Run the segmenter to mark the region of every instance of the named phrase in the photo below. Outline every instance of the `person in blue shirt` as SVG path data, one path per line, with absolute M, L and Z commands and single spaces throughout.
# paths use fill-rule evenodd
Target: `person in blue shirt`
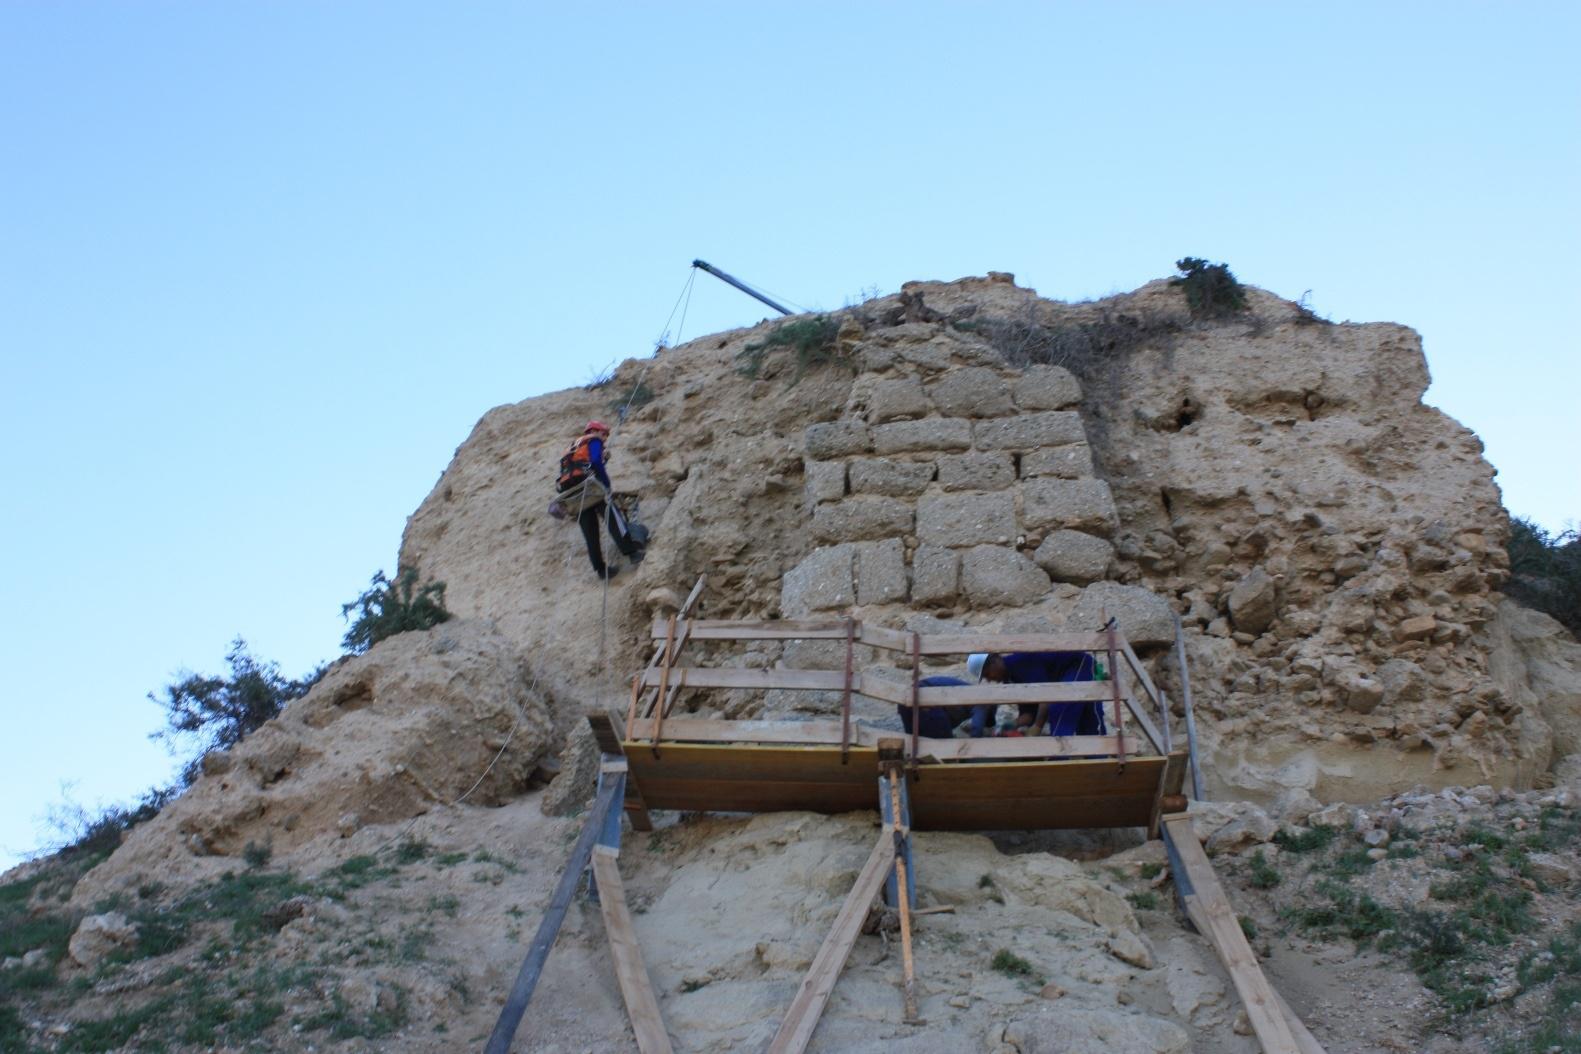
M 646 550 L 631 535 L 625 520 L 613 505 L 605 501 L 603 495 L 612 492 L 612 487 L 605 464 L 605 445 L 610 434 L 610 428 L 598 420 L 588 422 L 581 435 L 561 459 L 557 488 L 562 493 L 586 481 L 590 473 L 604 489 L 596 501 L 590 494 L 573 509 L 566 510 L 576 515 L 584 537 L 589 558 L 596 574 L 606 580 L 616 576 L 619 567 L 608 566 L 603 558 L 599 535 L 601 520 L 605 521 L 609 533 L 621 553 L 635 563 L 643 558 Z
M 933 738 L 951 738 L 957 726 L 971 718 L 971 735 L 980 739 L 984 734 L 984 716 L 977 711 L 990 711 L 992 707 L 978 706 L 932 706 L 920 708 L 919 736 Z M 951 676 L 930 676 L 917 681 L 919 687 L 966 687 L 967 682 Z M 910 734 L 912 727 L 912 708 L 901 704 L 897 708 L 904 730 Z
M 1096 665 L 1092 655 L 1086 652 L 1005 653 L 1004 655 L 976 653 L 968 658 L 968 672 L 979 679 L 998 683 L 1029 684 L 1089 681 L 1096 678 Z M 1106 729 L 1100 703 L 1018 704 L 1017 726 L 1029 735 L 1103 735 Z

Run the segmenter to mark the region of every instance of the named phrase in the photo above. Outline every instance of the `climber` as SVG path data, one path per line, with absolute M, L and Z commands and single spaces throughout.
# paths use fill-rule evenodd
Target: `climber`
M 619 550 L 635 564 L 643 559 L 646 549 L 632 536 L 625 519 L 611 501 L 605 501 L 612 489 L 606 466 L 607 456 L 605 445 L 610 434 L 610 428 L 599 420 L 588 421 L 583 431 L 561 460 L 556 489 L 563 494 L 579 486 L 583 487 L 580 498 L 566 500 L 567 510 L 576 515 L 584 537 L 589 558 L 596 575 L 606 580 L 615 577 L 620 568 L 606 564 L 603 558 L 598 523 L 603 519 Z M 589 474 L 597 485 L 589 483 Z
M 956 727 L 973 715 L 969 711 L 983 708 L 963 706 L 931 706 L 918 708 L 921 716 L 917 735 L 930 738 L 951 738 Z M 930 676 L 917 681 L 918 687 L 964 687 L 968 683 L 957 678 L 946 676 Z M 908 705 L 896 705 L 904 730 L 909 734 L 912 730 L 912 708 Z M 981 727 L 974 720 L 973 735 L 981 737 L 982 733 Z
M 1043 652 L 1045 653 L 974 654 L 968 657 L 968 673 L 979 681 L 986 680 L 997 683 L 1028 684 L 1088 681 L 1095 679 L 1096 666 L 1092 654 L 1084 652 Z M 1024 734 L 1036 736 L 1046 734 L 1060 736 L 1105 734 L 1105 724 L 1100 703 L 1018 704 L 1017 727 Z

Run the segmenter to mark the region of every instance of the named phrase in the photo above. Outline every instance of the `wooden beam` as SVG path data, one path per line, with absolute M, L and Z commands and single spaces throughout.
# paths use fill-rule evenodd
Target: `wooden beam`
M 1109 700 L 1111 690 L 1104 682 L 1082 681 L 1023 684 L 988 683 L 963 686 L 921 687 L 918 692 L 918 701 L 921 706 L 1012 705 L 1023 703 L 1052 703 L 1101 702 Z M 860 678 L 860 692 L 872 698 L 900 705 L 911 705 L 910 684 L 864 673 Z
M 1168 754 L 1165 768 L 1160 774 L 1158 786 L 1147 831 L 1148 839 L 1159 837 L 1159 826 L 1164 810 L 1165 799 L 1179 794 L 1183 781 L 1188 758 L 1184 752 Z
M 626 901 L 616 851 L 603 846 L 594 849 L 591 860 L 599 895 L 599 901 L 617 977 L 641 1054 L 671 1054 L 672 1049 L 640 951 Z
M 733 667 L 706 668 L 700 667 L 676 667 L 671 671 L 685 678 L 681 683 L 690 688 L 740 688 L 764 690 L 777 689 L 821 690 L 840 691 L 844 685 L 844 675 L 838 671 L 775 669 L 771 670 Z M 648 669 L 643 674 L 645 685 L 658 685 L 663 675 L 660 670 Z
M 780 1027 L 768 1049 L 768 1054 L 801 1054 L 809 1044 L 840 973 L 843 969 L 871 905 L 893 864 L 895 849 L 892 833 L 886 830 L 880 836 L 802 982 Z
M 585 816 L 583 828 L 570 854 L 559 882 L 550 899 L 548 907 L 486 1045 L 484 1054 L 507 1054 L 562 924 L 570 903 L 615 800 L 623 791 L 625 776 L 617 774 L 615 778 L 605 781 L 592 807 Z
M 843 639 L 846 633 L 844 620 L 831 619 L 827 620 L 686 620 L 684 624 L 689 626 L 695 640 L 774 640 L 797 639 Z M 653 639 L 663 639 L 667 620 L 662 617 L 655 617 L 650 631 Z
M 1253 1029 L 1267 1054 L 1301 1054 L 1276 994 L 1263 973 L 1187 815 L 1171 814 L 1162 819 L 1162 829 L 1186 873 L 1192 892 L 1183 897 L 1193 921 L 1213 947 L 1228 973 L 1242 1001 Z
M 1008 634 L 972 633 L 921 635 L 922 655 L 964 655 L 975 652 L 1058 651 L 1096 651 L 1107 647 L 1103 635 L 1095 632 L 1049 634 Z M 687 620 L 695 640 L 733 640 L 844 639 L 844 620 L 824 619 L 820 620 Z M 910 633 L 863 624 L 858 635 L 858 642 L 888 650 L 909 652 Z M 664 639 L 667 619 L 656 617 L 649 630 L 654 640 Z
M 838 746 L 842 723 L 832 720 L 790 721 L 678 717 L 664 721 L 665 743 L 773 744 Z M 1043 737 L 987 737 L 979 739 L 935 739 L 924 737 L 919 741 L 919 760 L 925 763 L 971 760 L 1043 759 L 1065 757 L 1113 756 L 1119 753 L 1120 745 L 1115 736 Z M 893 736 L 895 732 L 853 723 L 851 743 L 856 746 L 875 746 L 881 737 Z M 652 718 L 643 718 L 635 723 L 631 746 L 651 736 Z M 1134 756 L 1143 745 L 1141 738 L 1126 736 L 1125 752 Z
M 1003 654 L 1013 652 L 1099 651 L 1107 647 L 1104 635 L 1096 632 L 1078 632 L 1051 634 L 1000 634 L 976 633 L 923 635 L 922 640 L 922 652 L 926 655 L 963 655 L 980 652 Z

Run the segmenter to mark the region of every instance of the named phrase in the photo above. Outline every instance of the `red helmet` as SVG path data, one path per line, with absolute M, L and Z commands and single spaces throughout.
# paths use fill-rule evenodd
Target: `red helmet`
M 598 420 L 590 420 L 584 428 L 584 434 L 596 432 L 601 433 L 606 436 L 610 434 L 610 430 L 609 426 Z

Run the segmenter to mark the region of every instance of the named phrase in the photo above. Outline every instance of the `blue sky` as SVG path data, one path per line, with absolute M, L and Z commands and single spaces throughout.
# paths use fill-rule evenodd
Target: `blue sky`
M 1227 261 L 1240 277 L 1341 319 L 1402 321 L 1422 332 L 1435 381 L 1428 398 L 1482 434 L 1511 508 L 1556 529 L 1581 514 L 1577 246 L 1581 241 L 1581 9 L 1573 4 L 619 4 L 615 5 L 8 2 L 0 10 L 0 482 L 7 497 L 0 547 L 10 557 L 0 624 L 6 732 L 0 743 L 0 865 L 47 837 L 38 821 L 65 781 L 87 805 L 127 798 L 168 774 L 172 761 L 146 738 L 161 716 L 143 696 L 184 668 L 215 672 L 235 635 L 294 675 L 337 653 L 341 606 L 393 560 L 401 528 L 482 411 L 585 380 L 609 363 L 648 352 L 697 256 L 808 307 L 837 307 L 868 289 L 1007 269 L 1045 295 L 1071 300 L 1135 288 L 1189 254 Z M 712 279 L 698 278 L 683 337 L 757 321 L 765 311 Z

